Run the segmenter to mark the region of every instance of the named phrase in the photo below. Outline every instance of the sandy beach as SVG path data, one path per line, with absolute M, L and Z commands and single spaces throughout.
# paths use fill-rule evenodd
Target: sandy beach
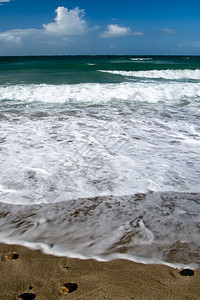
M 118 260 L 107 262 L 100 262 L 93 260 L 83 260 L 47 255 L 38 250 L 31 250 L 21 246 L 0 244 L 0 271 L 1 275 L 0 286 L 0 300 L 19 299 L 39 299 L 43 300 L 70 299 L 151 299 L 200 299 L 200 287 L 199 282 L 200 274 L 200 270 L 195 270 L 193 276 L 183 276 L 179 274 L 180 270 L 161 265 L 148 265 L 135 263 L 127 260 Z

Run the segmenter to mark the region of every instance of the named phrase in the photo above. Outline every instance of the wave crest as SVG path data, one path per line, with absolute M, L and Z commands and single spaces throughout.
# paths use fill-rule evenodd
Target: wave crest
M 172 70 L 169 69 L 165 70 L 158 70 L 138 71 L 130 71 L 104 70 L 100 70 L 98 71 L 103 72 L 118 75 L 134 77 L 146 78 L 157 79 L 155 78 L 170 79 L 174 80 L 183 79 L 195 79 L 199 80 L 200 78 L 200 71 L 199 69 L 193 70 L 187 70 L 189 69 L 183 70 Z
M 191 82 L 149 82 L 144 83 L 138 82 L 125 82 L 118 84 L 115 83 L 111 84 L 107 83 L 103 84 L 98 84 L 90 83 L 71 85 L 48 85 L 44 84 L 38 85 L 28 85 L 4 86 L 0 87 L 0 101 L 6 100 L 23 102 L 28 103 L 34 102 L 53 103 L 107 103 L 113 101 L 142 101 L 155 103 L 160 102 L 169 102 L 179 101 L 183 99 L 194 99 L 200 97 L 199 83 Z M 117 70 L 112 72 L 118 72 Z

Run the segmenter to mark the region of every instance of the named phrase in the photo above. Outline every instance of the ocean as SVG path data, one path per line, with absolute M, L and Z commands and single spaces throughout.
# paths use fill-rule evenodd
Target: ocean
M 198 267 L 200 260 L 200 91 L 200 56 L 118 56 L 44 56 L 22 57 L 0 57 L 0 242 L 21 244 L 34 249 L 40 249 L 47 253 L 82 258 L 92 258 L 103 261 L 121 258 L 144 263 L 159 263 L 175 266 L 183 266 Z

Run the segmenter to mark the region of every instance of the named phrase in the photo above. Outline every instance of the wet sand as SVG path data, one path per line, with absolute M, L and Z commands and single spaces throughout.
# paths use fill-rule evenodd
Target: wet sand
M 93 260 L 83 260 L 47 255 L 38 250 L 31 250 L 22 246 L 0 244 L 0 300 L 29 299 L 53 300 L 60 299 L 84 299 L 88 300 L 105 299 L 107 300 L 112 299 L 155 299 L 192 299 L 200 299 L 200 269 L 194 271 L 194 276 L 180 276 L 180 270 L 161 265 L 148 265 L 135 263 L 127 260 L 117 260 L 109 262 L 100 262 Z M 67 293 L 68 288 L 71 292 Z

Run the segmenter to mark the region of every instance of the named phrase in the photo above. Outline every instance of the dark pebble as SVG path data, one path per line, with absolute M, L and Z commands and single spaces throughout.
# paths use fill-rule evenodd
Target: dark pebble
M 184 269 L 178 273 L 180 273 L 180 275 L 185 276 L 193 276 L 194 275 L 194 271 L 190 269 Z
M 78 289 L 78 285 L 75 283 L 68 283 L 64 284 L 61 288 L 61 291 L 64 293 L 71 293 Z
M 7 260 L 13 260 L 14 259 L 15 260 L 19 258 L 19 254 L 15 253 L 10 253 L 6 255 L 5 258 Z
M 32 293 L 24 293 L 19 296 L 18 297 L 19 300 L 32 300 L 36 298 L 36 295 Z

